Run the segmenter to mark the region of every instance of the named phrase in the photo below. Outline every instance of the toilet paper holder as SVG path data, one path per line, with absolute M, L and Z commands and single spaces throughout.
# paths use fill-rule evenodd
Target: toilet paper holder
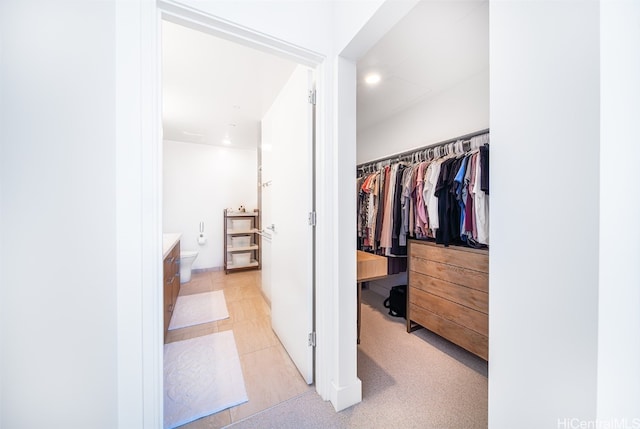
M 197 240 L 199 245 L 203 245 L 206 243 L 206 239 L 204 236 L 204 223 L 202 220 L 199 225 L 199 233 L 198 240 Z

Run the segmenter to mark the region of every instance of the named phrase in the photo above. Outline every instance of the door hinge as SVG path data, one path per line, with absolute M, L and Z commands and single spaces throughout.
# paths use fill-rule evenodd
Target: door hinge
M 315 89 L 309 91 L 308 98 L 309 103 L 313 105 L 316 105 L 316 91 Z
M 309 225 L 314 226 L 316 226 L 316 212 L 314 211 L 310 212 L 309 211 L 309 215 L 308 219 Z
M 308 346 L 313 347 L 317 346 L 316 345 L 316 334 L 315 332 L 311 332 L 308 336 Z

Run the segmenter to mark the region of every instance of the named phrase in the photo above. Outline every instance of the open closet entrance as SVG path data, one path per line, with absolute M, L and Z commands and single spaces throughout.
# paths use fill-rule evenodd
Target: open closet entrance
M 363 385 L 363 399 L 375 399 L 374 392 L 394 390 L 394 397 L 402 397 L 407 409 L 421 408 L 425 426 L 486 427 L 488 420 L 488 208 L 488 184 L 484 195 L 478 175 L 477 193 L 473 193 L 476 172 L 481 173 L 479 151 L 489 139 L 489 1 L 420 1 L 366 53 L 357 62 L 357 150 L 356 169 L 358 250 L 374 255 L 387 264 L 386 276 L 363 283 L 361 311 L 362 315 L 358 373 Z M 437 417 L 437 413 L 449 416 L 446 425 Z M 395 384 L 381 382 L 385 375 L 394 380 Z M 484 174 L 488 178 L 488 156 Z
M 243 39 L 242 43 L 231 36 L 203 23 L 195 25 L 169 13 L 161 19 L 162 42 L 163 153 L 164 175 L 163 231 L 180 235 L 180 249 L 198 254 L 192 266 L 193 277 L 181 287 L 181 295 L 205 291 L 224 292 L 230 317 L 206 328 L 183 335 L 166 335 L 171 344 L 189 337 L 231 331 L 234 335 L 250 405 L 230 403 L 228 407 L 207 417 L 213 424 L 232 423 L 299 394 L 314 382 L 314 346 L 308 341 L 314 330 L 314 223 L 309 221 L 314 209 L 315 71 L 310 60 L 305 65 L 290 59 L 294 55 L 275 49 L 256 49 L 257 44 Z M 260 264 L 245 270 L 227 270 L 227 257 L 235 251 L 225 239 L 227 234 L 225 213 L 256 210 L 255 223 L 251 227 L 253 237 L 249 245 Z M 286 362 L 276 352 L 267 368 L 264 359 L 253 356 L 272 346 L 281 349 Z M 271 389 L 265 384 L 270 379 L 259 375 L 267 371 L 274 374 Z M 230 410 L 229 417 L 219 418 L 226 409 Z M 283 380 L 291 377 L 291 368 L 297 380 Z

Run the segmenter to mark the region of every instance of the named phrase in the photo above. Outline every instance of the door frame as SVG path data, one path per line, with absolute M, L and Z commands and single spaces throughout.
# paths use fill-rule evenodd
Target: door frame
M 161 113 L 159 64 L 161 58 L 159 28 L 162 14 L 173 14 L 198 23 L 209 22 L 223 34 L 230 33 L 270 48 L 272 52 L 284 52 L 301 64 L 306 57 L 317 66 L 316 167 L 316 203 L 318 218 L 316 229 L 316 288 L 315 293 L 316 349 L 315 388 L 322 399 L 331 401 L 337 412 L 361 401 L 362 387 L 357 375 L 355 262 L 355 200 L 349 184 L 355 176 L 356 153 L 355 110 L 356 77 L 355 60 L 411 8 L 411 4 L 386 1 L 374 13 L 376 19 L 368 22 L 341 52 L 326 44 L 321 55 L 214 17 L 200 11 L 178 6 L 172 0 L 153 1 L 137 0 L 115 3 L 116 39 L 116 188 L 116 260 L 117 270 L 116 287 L 117 305 L 118 427 L 161 427 L 163 402 L 162 321 L 160 284 L 162 280 L 161 221 L 162 195 Z
M 316 93 L 324 88 L 322 75 L 325 65 L 325 57 L 317 53 L 282 41 L 212 16 L 198 10 L 174 3 L 169 0 L 157 0 L 157 35 L 158 45 L 156 50 L 155 69 L 154 75 L 157 85 L 158 96 L 156 101 L 155 120 L 158 123 L 156 129 L 161 129 L 162 125 L 161 108 L 162 81 L 161 70 L 161 55 L 162 49 L 161 22 L 165 20 L 249 47 L 284 58 L 296 63 L 313 69 Z M 310 132 L 312 136 L 312 193 L 312 209 L 316 211 L 316 177 L 318 158 L 318 142 L 322 137 L 318 132 L 317 121 L 323 121 L 322 97 L 317 97 L 316 104 L 312 106 L 313 122 Z M 318 365 L 327 364 L 329 359 L 328 348 L 322 347 L 316 347 L 314 351 L 313 366 L 313 380 L 319 393 L 326 390 L 329 386 L 324 386 L 322 378 L 316 377 L 316 369 Z M 316 329 L 316 268 L 317 262 L 316 255 L 315 226 L 313 232 L 314 240 L 312 244 L 312 280 L 311 278 L 313 328 Z M 162 201 L 162 137 L 158 136 L 155 149 L 159 155 L 154 157 L 156 162 L 155 171 L 156 188 L 160 193 L 159 197 Z M 162 202 L 160 202 L 159 207 L 160 211 L 155 218 L 162 229 Z M 162 374 L 158 385 L 162 386 Z M 162 362 L 162 353 L 158 358 Z M 160 387 L 160 398 L 162 393 Z

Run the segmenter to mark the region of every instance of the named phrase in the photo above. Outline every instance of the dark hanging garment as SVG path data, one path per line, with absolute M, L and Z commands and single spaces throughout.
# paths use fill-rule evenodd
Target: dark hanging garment
M 458 186 L 455 179 L 464 161 L 464 157 L 460 157 L 455 159 L 450 168 L 448 181 L 450 205 L 449 218 L 448 217 L 449 227 L 449 236 L 446 244 L 461 244 L 460 231 L 461 208 L 458 199 L 457 190 Z
M 389 174 L 389 167 L 387 166 L 381 170 L 380 175 L 379 201 L 378 209 L 376 219 L 376 226 L 375 239 L 376 243 L 375 248 L 379 250 L 380 237 L 381 237 L 384 209 L 386 202 L 386 190 Z
M 480 189 L 489 195 L 489 145 L 485 144 L 479 148 L 480 164 L 481 168 L 480 177 Z
M 357 208 L 358 218 L 357 233 L 358 237 L 357 244 L 357 249 L 361 251 L 364 247 L 364 230 L 366 227 L 366 196 L 364 192 L 361 188 L 366 176 L 364 176 L 357 179 L 356 184 L 358 199 Z
M 455 178 L 463 159 L 450 158 L 442 163 L 440 175 L 436 187 L 435 194 L 438 198 L 438 205 L 439 227 L 436 233 L 436 243 L 445 245 L 456 244 L 460 243 L 460 207 L 456 198 L 456 187 Z
M 439 227 L 436 231 L 436 243 L 441 244 L 445 244 L 445 238 L 450 236 L 449 230 L 448 215 L 450 211 L 450 200 L 448 196 L 449 193 L 447 183 L 451 165 L 456 160 L 452 159 L 449 159 L 442 162 L 440 173 L 435 189 L 435 196 L 438 197 L 438 209 Z
M 393 214 L 392 237 L 392 246 L 390 252 L 393 255 L 407 255 L 407 246 L 400 246 L 399 241 L 400 231 L 402 227 L 402 185 L 403 173 L 406 168 L 406 166 L 402 164 L 398 165 L 395 183 L 395 191 L 393 205 Z
M 407 271 L 407 257 L 387 257 L 388 269 L 388 275 L 396 274 Z

